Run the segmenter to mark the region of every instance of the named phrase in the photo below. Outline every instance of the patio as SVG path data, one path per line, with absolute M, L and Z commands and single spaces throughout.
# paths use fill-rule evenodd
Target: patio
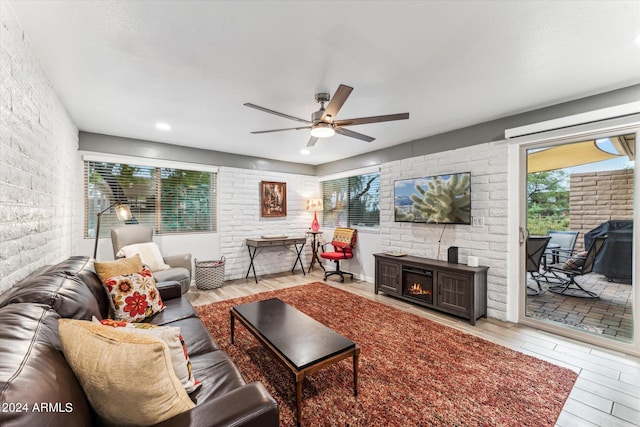
M 594 299 L 581 298 L 559 294 L 548 291 L 548 284 L 541 280 L 542 292 L 537 295 L 527 295 L 526 300 L 526 316 L 560 323 L 596 334 L 608 335 L 628 342 L 632 337 L 632 288 L 631 283 L 609 282 L 604 275 L 593 273 L 580 277 L 576 280 L 585 288 L 596 293 L 600 296 Z M 537 283 L 528 277 L 528 286 L 537 290 Z

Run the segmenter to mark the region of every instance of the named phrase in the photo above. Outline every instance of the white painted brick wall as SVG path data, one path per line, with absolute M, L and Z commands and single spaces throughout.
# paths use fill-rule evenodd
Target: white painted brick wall
M 75 178 L 81 165 L 77 159 L 78 131 L 60 102 L 47 77 L 33 53 L 19 23 L 7 2 L 0 2 L 0 246 L 0 294 L 40 266 L 57 262 L 71 255 L 72 229 L 82 223 L 82 218 L 73 207 L 73 194 L 83 189 Z
M 488 273 L 488 317 L 506 320 L 507 278 L 506 272 L 507 252 L 507 216 L 508 204 L 507 181 L 507 142 L 500 141 L 424 156 L 415 157 L 387 163 L 381 166 L 381 250 L 386 251 L 402 251 L 417 256 L 445 260 L 448 246 L 459 246 L 459 262 L 465 263 L 469 255 L 478 256 L 481 265 L 490 267 Z M 484 228 L 461 225 L 447 225 L 443 232 L 443 225 L 399 223 L 394 222 L 393 197 L 393 185 L 396 180 L 468 171 L 471 172 L 472 198 L 472 217 L 484 217 Z
M 309 230 L 313 217 L 313 213 L 305 211 L 306 199 L 320 196 L 318 179 L 312 176 L 267 172 L 226 167 L 221 167 L 219 171 L 219 194 L 220 218 L 219 222 L 220 244 L 220 254 L 226 257 L 225 280 L 245 277 L 251 260 L 244 239 L 259 237 L 263 235 L 287 235 L 292 237 L 305 236 L 305 232 Z M 260 213 L 260 181 L 286 182 L 287 202 L 287 217 L 263 218 Z M 296 258 L 292 248 L 279 247 L 277 248 L 264 248 L 256 255 L 255 266 L 258 276 L 277 272 L 290 271 Z M 311 258 L 310 245 L 306 244 L 302 259 L 306 269 Z

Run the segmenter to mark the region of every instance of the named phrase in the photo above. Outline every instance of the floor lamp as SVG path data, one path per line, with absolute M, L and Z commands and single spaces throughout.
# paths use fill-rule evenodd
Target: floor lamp
M 128 205 L 125 205 L 118 202 L 114 202 L 105 209 L 97 214 L 97 221 L 95 242 L 93 258 L 95 259 L 97 255 L 97 251 L 101 221 L 101 216 L 110 209 L 115 206 L 115 212 L 117 216 L 120 221 L 125 221 L 131 219 L 132 215 L 131 211 Z

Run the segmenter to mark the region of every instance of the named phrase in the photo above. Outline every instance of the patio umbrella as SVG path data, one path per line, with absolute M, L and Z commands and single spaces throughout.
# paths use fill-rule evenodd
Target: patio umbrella
M 601 150 L 594 140 L 580 142 L 569 144 L 565 144 L 550 148 L 536 151 L 528 155 L 527 165 L 528 167 L 528 173 L 532 173 L 560 169 L 592 163 L 610 159 L 622 156 L 624 154 L 614 154 Z

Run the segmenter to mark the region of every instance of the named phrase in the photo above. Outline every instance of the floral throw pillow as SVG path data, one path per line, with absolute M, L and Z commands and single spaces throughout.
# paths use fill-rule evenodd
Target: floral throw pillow
M 154 278 L 151 272 L 147 267 L 143 267 L 139 272 L 130 275 L 116 276 L 107 279 L 103 282 L 111 298 L 111 307 L 113 311 L 113 315 L 116 320 L 121 320 L 129 322 L 139 322 L 152 315 L 164 310 L 165 307 L 162 301 Z
M 187 393 L 191 393 L 200 387 L 201 383 L 195 379 L 192 373 L 192 368 L 187 349 L 179 327 L 161 326 L 145 323 L 131 323 L 109 319 L 99 320 L 93 316 L 92 321 L 99 324 L 116 328 L 123 331 L 137 333 L 151 336 L 162 339 L 167 345 L 170 351 L 174 371 Z

